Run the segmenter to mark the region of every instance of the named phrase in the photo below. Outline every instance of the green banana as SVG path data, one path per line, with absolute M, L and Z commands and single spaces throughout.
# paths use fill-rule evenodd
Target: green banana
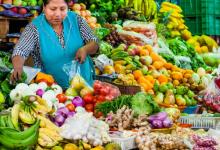
M 24 148 L 28 146 L 31 146 L 37 143 L 38 136 L 38 132 L 35 132 L 35 133 L 28 137 L 27 139 L 23 140 L 16 140 L 12 139 L 9 137 L 4 135 L 0 135 L 0 143 L 4 146 L 8 148 Z
M 7 127 L 0 127 L 0 133 L 6 136 L 8 136 L 12 139 L 19 140 L 24 140 L 31 136 L 35 132 L 37 131 L 39 127 L 39 122 L 41 121 L 37 120 L 35 124 L 34 124 L 30 127 L 27 129 L 23 131 L 18 131 L 15 129 Z
M 10 115 L 8 115 L 7 118 L 7 127 L 12 128 L 14 128 L 14 126 L 11 119 L 12 119 Z
M 16 149 L 19 148 L 24 148 L 35 145 L 37 143 L 39 132 L 39 121 L 36 123 L 38 124 L 38 128 L 36 128 L 35 132 L 26 138 L 24 139 L 18 139 L 20 140 L 12 139 L 10 136 L 6 135 L 0 134 L 0 142 L 4 147 Z
M 20 104 L 15 104 L 12 108 L 11 113 L 12 123 L 15 128 L 15 129 L 20 130 L 18 119 L 19 118 Z
M 7 121 L 6 123 L 7 117 L 6 119 L 7 116 L 6 115 L 2 115 L 1 117 L 0 115 L 0 119 L 1 127 L 7 127 Z

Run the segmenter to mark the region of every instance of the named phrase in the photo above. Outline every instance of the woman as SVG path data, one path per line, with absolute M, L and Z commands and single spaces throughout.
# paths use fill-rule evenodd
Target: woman
M 81 63 L 80 65 L 81 75 L 90 85 L 93 83 L 92 77 L 94 72 L 93 65 L 91 59 L 88 55 L 95 54 L 98 48 L 97 39 L 93 34 L 87 23 L 81 17 L 74 13 L 68 11 L 67 0 L 43 0 L 43 13 L 33 20 L 32 23 L 28 24 L 22 34 L 18 43 L 15 47 L 12 57 L 12 61 L 14 68 L 14 72 L 12 73 L 11 80 L 14 81 L 20 78 L 25 60 L 30 54 L 33 56 L 35 67 L 40 67 L 42 71 L 53 76 L 58 84 L 65 88 L 69 87 L 69 78 L 67 74 L 62 70 L 64 64 L 71 63 L 72 60 L 75 59 Z

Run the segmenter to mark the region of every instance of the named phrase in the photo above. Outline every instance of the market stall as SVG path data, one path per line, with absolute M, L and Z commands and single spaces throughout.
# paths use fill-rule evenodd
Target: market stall
M 64 89 L 57 83 L 52 75 L 41 72 L 32 66 L 25 66 L 20 80 L 15 83 L 10 82 L 10 77 L 13 66 L 11 60 L 11 51 L 8 47 L 10 43 L 16 43 L 19 35 L 12 32 L 9 28 L 9 20 L 24 20 L 28 22 L 39 15 L 42 1 L 18 1 L 11 2 L 7 1 L 0 2 L 0 21 L 4 22 L 3 26 L 8 30 L 0 30 L 2 49 L 0 51 L 0 150 L 22 150 L 26 149 L 43 150 L 127 150 L 131 149 L 150 150 L 216 150 L 220 149 L 220 102 L 219 95 L 220 91 L 219 44 L 210 36 L 219 36 L 206 34 L 192 32 L 184 16 L 188 14 L 180 6 L 184 5 L 179 1 L 175 3 L 150 0 L 142 0 L 76 1 L 69 1 L 69 10 L 83 17 L 99 40 L 99 50 L 92 58 L 95 68 L 94 83 L 91 87 L 80 74 L 77 61 L 63 66 L 63 71 L 70 76 L 68 89 Z M 10 26 L 16 26 L 16 22 Z M 220 31 L 216 28 L 216 34 Z M 219 15 L 217 10 L 215 16 Z M 18 30 L 13 32 L 21 32 Z

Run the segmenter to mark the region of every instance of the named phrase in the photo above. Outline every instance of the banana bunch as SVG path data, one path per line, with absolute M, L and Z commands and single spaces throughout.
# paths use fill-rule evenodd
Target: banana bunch
M 46 147 L 46 148 L 55 146 L 56 145 L 63 139 L 60 135 L 59 132 L 60 132 L 60 128 L 55 125 L 48 119 L 42 116 L 38 115 L 37 117 L 40 121 L 40 127 L 39 132 L 38 145 L 41 147 Z
M 167 23 L 167 27 L 171 32 L 171 37 L 181 36 L 186 37 L 191 36 L 188 32 L 190 31 L 186 30 L 189 28 L 184 24 L 185 22 L 183 18 L 184 16 L 182 14 L 182 9 L 177 5 L 173 4 L 169 2 L 163 2 L 161 5 L 160 13 L 170 13 L 169 20 L 168 25 Z
M 39 97 L 35 96 L 26 96 L 17 104 L 16 104 L 12 107 L 11 114 L 12 122 L 14 126 L 18 131 L 19 129 L 19 125 L 18 125 L 19 120 L 26 124 L 33 124 L 36 120 L 36 115 L 39 114 L 44 115 L 48 113 L 50 111 L 47 105 L 46 101 Z
M 7 127 L 0 127 L 0 145 L 6 149 L 14 149 L 12 150 L 19 149 L 24 149 L 32 146 L 36 144 L 37 142 L 39 131 L 39 120 L 37 120 L 32 126 L 24 131 L 18 131 L 13 128 Z
M 11 115 L 9 114 L 5 115 L 1 115 L 0 118 L 0 127 L 10 127 L 8 128 L 16 129 L 12 121 Z
M 153 0 L 125 0 L 125 6 L 128 7 L 126 6 L 132 7 L 136 10 L 143 13 L 148 20 L 153 18 L 157 18 L 157 5 L 155 1 Z

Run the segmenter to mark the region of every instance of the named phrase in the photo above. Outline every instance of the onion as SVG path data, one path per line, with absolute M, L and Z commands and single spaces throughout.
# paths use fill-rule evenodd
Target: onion
M 172 120 L 168 118 L 167 117 L 164 121 L 163 119 L 163 126 L 166 128 L 170 128 L 173 124 Z
M 150 123 L 155 120 L 159 120 L 162 121 L 166 119 L 167 117 L 167 113 L 165 112 L 160 112 L 155 115 L 151 115 L 148 119 L 148 120 Z
M 65 107 L 61 107 L 61 109 L 60 107 L 56 113 L 57 115 L 61 115 L 66 118 L 69 112 L 69 110 Z
M 81 97 L 77 96 L 73 98 L 72 101 L 72 105 L 73 103 L 75 107 L 82 106 L 84 105 L 84 102 Z
M 153 128 L 163 128 L 163 124 L 161 120 L 153 120 L 152 123 L 151 123 Z
M 59 127 L 60 126 L 64 123 L 65 119 L 62 115 L 57 115 L 55 118 L 55 122 L 58 123 Z
M 44 95 L 44 90 L 42 89 L 38 89 L 36 92 L 37 95 L 41 97 L 42 97 L 43 93 Z
M 75 112 L 70 112 L 67 114 L 67 118 L 72 117 L 75 115 Z

